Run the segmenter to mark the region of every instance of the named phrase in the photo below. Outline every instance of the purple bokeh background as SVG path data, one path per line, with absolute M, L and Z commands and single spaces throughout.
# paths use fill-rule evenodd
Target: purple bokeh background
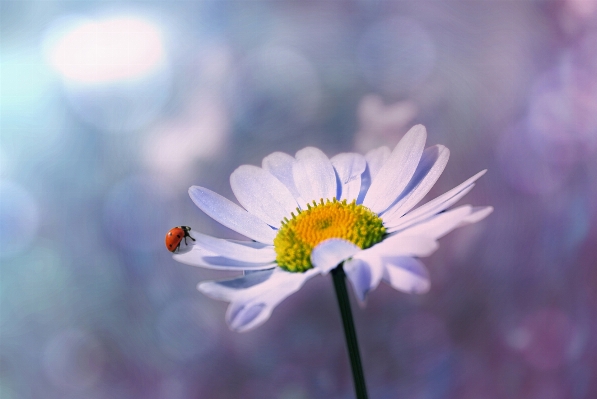
M 220 237 L 239 237 L 209 219 L 188 199 L 187 187 L 200 184 L 233 199 L 227 177 L 239 164 L 255 164 L 272 151 L 294 152 L 308 145 L 320 147 L 330 156 L 347 151 L 365 152 L 380 145 L 394 146 L 410 126 L 420 122 L 428 127 L 428 145 L 445 144 L 451 151 L 451 160 L 429 197 L 441 194 L 484 168 L 489 170 L 463 202 L 496 207 L 490 218 L 442 238 L 440 250 L 424 261 L 431 271 L 431 292 L 413 297 L 382 285 L 369 296 L 366 308 L 353 307 L 371 399 L 592 399 L 597 395 L 597 9 L 593 0 L 527 1 L 216 1 L 88 2 L 1 0 L 0 21 L 0 398 L 9 399 L 353 398 L 353 389 L 338 309 L 330 277 L 316 277 L 279 306 L 265 325 L 245 334 L 231 333 L 224 322 L 226 304 L 206 298 L 194 288 L 199 281 L 234 276 L 175 263 L 162 243 L 168 228 L 183 224 Z

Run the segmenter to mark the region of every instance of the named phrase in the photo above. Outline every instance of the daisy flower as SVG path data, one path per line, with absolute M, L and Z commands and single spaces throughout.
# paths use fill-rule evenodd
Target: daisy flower
M 475 181 L 486 172 L 481 171 L 453 189 L 417 208 L 413 209 L 431 189 L 445 168 L 449 157 L 449 150 L 441 144 L 425 148 L 426 130 L 421 124 L 410 129 L 393 150 L 383 146 L 364 155 L 344 152 L 329 159 L 319 148 L 307 147 L 297 152 L 295 157 L 277 151 L 263 158 L 262 166 L 242 165 L 232 173 L 229 181 L 240 206 L 204 187 L 194 186 L 189 189 L 190 198 L 204 212 L 218 222 L 250 239 L 246 241 L 222 239 L 194 232 L 191 251 L 174 255 L 174 259 L 183 263 L 212 269 L 244 271 L 242 276 L 228 280 L 203 282 L 197 286 L 200 291 L 213 298 L 230 302 L 225 319 L 231 329 L 240 332 L 254 328 L 266 321 L 275 307 L 284 299 L 298 290 L 309 279 L 319 274 L 326 274 L 341 264 L 359 300 L 364 301 L 368 292 L 376 288 L 382 280 L 398 290 L 411 293 L 425 293 L 430 287 L 429 274 L 419 258 L 431 255 L 438 247 L 437 240 L 455 228 L 479 221 L 492 212 L 492 207 L 474 207 L 467 205 L 447 210 L 473 188 Z

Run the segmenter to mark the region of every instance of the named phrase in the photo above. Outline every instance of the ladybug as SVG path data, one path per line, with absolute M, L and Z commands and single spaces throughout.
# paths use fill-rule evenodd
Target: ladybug
M 180 249 L 181 241 L 182 243 L 183 238 L 187 246 L 187 240 L 186 242 L 187 237 L 194 241 L 196 240 L 190 236 L 189 232 L 191 228 L 187 226 L 178 226 L 173 228 L 166 234 L 165 239 L 165 244 L 168 250 L 173 253 Z

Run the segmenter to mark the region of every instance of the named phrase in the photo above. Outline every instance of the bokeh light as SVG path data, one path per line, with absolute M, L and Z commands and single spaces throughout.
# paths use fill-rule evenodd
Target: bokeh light
M 162 34 L 155 25 L 138 17 L 126 16 L 118 16 L 99 19 L 93 19 L 72 16 L 63 18 L 55 22 L 49 32 L 45 44 L 50 64 L 66 79 L 76 82 L 90 84 L 97 84 L 139 78 L 149 74 L 165 62 L 165 52 Z
M 565 313 L 554 309 L 541 309 L 525 318 L 521 326 L 510 332 L 508 336 L 508 342 L 515 349 L 521 352 L 524 358 L 531 366 L 540 370 L 552 370 L 561 367 L 578 355 L 578 348 L 575 348 L 575 342 L 578 338 L 578 332 L 573 323 Z
M 101 85 L 82 85 L 70 82 L 65 82 L 65 93 L 70 106 L 82 121 L 104 132 L 117 133 L 137 131 L 146 127 L 158 117 L 170 96 L 171 88 L 171 82 L 168 69 L 157 71 L 156 76 L 151 79 L 132 80 L 124 82 L 112 82 Z
M 157 25 L 148 20 L 134 16 L 115 15 L 95 18 L 79 16 L 62 17 L 55 21 L 47 31 L 43 46 L 48 62 L 64 79 L 65 93 L 72 108 L 82 120 L 103 131 L 114 132 L 125 132 L 140 129 L 156 118 L 170 96 L 171 88 L 171 70 L 164 46 L 163 34 Z

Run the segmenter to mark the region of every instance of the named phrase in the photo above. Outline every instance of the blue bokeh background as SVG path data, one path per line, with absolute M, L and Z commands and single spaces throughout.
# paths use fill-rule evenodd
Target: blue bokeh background
M 192 204 L 186 190 L 196 183 L 233 199 L 227 176 L 240 164 L 257 164 L 273 150 L 293 153 L 307 145 L 320 147 L 329 155 L 395 145 L 410 126 L 420 122 L 428 127 L 428 144 L 443 144 L 451 148 L 451 162 L 429 196 L 441 194 L 484 168 L 490 170 L 463 201 L 477 205 L 493 205 L 496 211 L 482 223 L 458 230 L 441 240 L 441 248 L 425 262 L 431 273 L 432 291 L 419 297 L 400 293 L 383 284 L 370 295 L 366 308 L 353 307 L 371 399 L 438 399 L 588 399 L 597 397 L 597 4 L 591 0 L 525 1 L 393 1 L 367 0 L 321 1 L 0 1 L 0 398 L 9 399 L 353 398 L 353 389 L 339 315 L 330 277 L 317 277 L 280 305 L 265 325 L 244 335 L 230 332 L 224 322 L 226 304 L 205 297 L 195 289 L 198 281 L 233 276 L 175 263 L 162 243 L 168 228 L 183 224 L 220 237 L 238 237 L 211 220 Z

